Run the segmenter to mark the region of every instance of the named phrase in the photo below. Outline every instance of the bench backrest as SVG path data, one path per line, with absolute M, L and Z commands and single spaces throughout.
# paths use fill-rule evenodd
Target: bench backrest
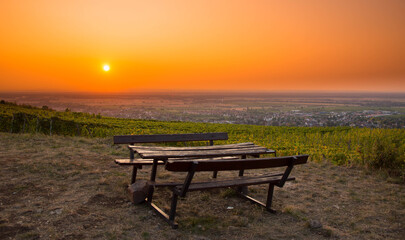
M 199 141 L 203 141 L 224 140 L 228 140 L 228 134 L 225 132 L 219 132 L 217 133 L 204 133 L 182 134 L 165 134 L 143 135 L 128 135 L 114 136 L 114 144 L 125 144 L 146 143 L 151 143 L 174 142 L 178 142 Z
M 257 158 L 226 160 L 200 160 L 202 161 L 194 160 L 188 160 L 184 161 L 174 160 L 169 160 L 165 166 L 166 170 L 178 172 L 186 172 L 190 171 L 193 165 L 193 171 L 214 171 L 235 170 L 256 169 L 289 166 L 306 163 L 308 159 L 308 155 L 298 155 L 296 156 L 291 156 L 268 158 Z

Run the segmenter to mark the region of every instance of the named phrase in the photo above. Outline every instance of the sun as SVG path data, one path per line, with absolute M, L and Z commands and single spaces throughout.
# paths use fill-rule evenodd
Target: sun
M 107 72 L 110 70 L 110 66 L 106 64 L 106 65 L 103 66 L 103 70 Z

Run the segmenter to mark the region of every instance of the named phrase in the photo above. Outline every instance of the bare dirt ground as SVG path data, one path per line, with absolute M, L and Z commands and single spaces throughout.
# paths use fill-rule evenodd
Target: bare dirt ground
M 363 170 L 335 166 L 326 161 L 321 163 L 311 163 L 294 168 L 292 174 L 298 179 L 294 182 L 290 182 L 280 189 L 276 187 L 274 198 L 274 209 L 278 210 L 277 214 L 268 213 L 261 208 L 237 197 L 232 190 L 226 189 L 201 192 L 193 192 L 179 202 L 177 219 L 180 225 L 179 229 L 173 230 L 158 216 L 144 204 L 132 205 L 126 197 L 126 187 L 130 180 L 130 168 L 118 166 L 113 163 L 114 158 L 127 156 L 127 151 L 124 146 L 111 146 L 111 139 L 91 139 L 71 137 L 0 133 L 0 239 L 326 239 L 405 239 L 405 194 L 404 185 L 391 183 L 374 173 L 368 173 Z M 170 201 L 170 190 L 157 189 L 154 196 L 157 204 L 168 211 Z M 266 195 L 266 186 L 250 186 L 251 195 L 264 200 Z M 165 180 L 180 179 L 184 177 L 159 169 L 158 177 Z M 147 179 L 150 169 L 146 168 L 140 171 L 139 177 Z M 235 172 L 219 173 L 219 177 L 235 175 Z M 200 178 L 209 176 L 202 174 Z

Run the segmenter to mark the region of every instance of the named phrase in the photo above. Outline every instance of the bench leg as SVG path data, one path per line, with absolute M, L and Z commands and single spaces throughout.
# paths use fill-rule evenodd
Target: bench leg
M 178 196 L 177 194 L 173 192 L 172 202 L 171 203 L 171 207 L 169 215 L 165 213 L 165 212 L 152 202 L 153 188 L 153 186 L 151 191 L 150 189 L 150 196 L 148 196 L 147 203 L 150 207 L 158 213 L 158 215 L 162 217 L 165 221 L 169 223 L 170 226 L 174 229 L 175 229 L 178 227 L 178 223 L 177 223 L 174 221 L 175 217 L 177 204 Z
M 131 180 L 131 184 L 135 183 L 137 174 L 137 166 L 134 165 L 133 168 Z
M 274 184 L 271 184 L 270 182 L 269 186 L 267 200 L 266 205 L 266 209 L 270 212 L 275 213 L 275 210 L 271 209 L 272 201 L 274 190 Z
M 267 200 L 266 204 L 265 204 L 258 200 L 248 195 L 243 193 L 244 192 L 237 192 L 239 196 L 245 199 L 250 201 L 251 202 L 259 205 L 263 207 L 268 211 L 271 213 L 276 213 L 276 211 L 272 209 L 271 208 L 273 192 L 274 192 L 274 184 L 269 184 L 269 189 L 268 193 Z
M 176 212 L 177 204 L 178 195 L 177 194 L 173 192 L 172 201 L 171 203 L 171 207 L 169 215 L 169 220 L 172 222 L 174 222 Z
M 246 186 L 241 186 L 243 187 L 239 187 L 238 186 L 237 191 L 245 195 L 249 194 L 248 193 L 248 187 Z M 243 169 L 239 171 L 239 175 L 241 178 L 244 174 L 244 171 Z
M 150 180 L 153 181 L 155 181 L 156 177 L 157 170 L 158 160 L 156 159 L 154 159 L 153 162 L 151 174 Z
M 215 178 L 213 179 L 217 178 L 218 171 L 214 171 L 213 174 L 212 178 Z
M 158 207 L 153 203 L 148 203 L 149 206 L 158 213 L 158 215 L 162 217 L 164 220 L 168 222 L 170 226 L 174 229 L 178 228 L 178 224 L 173 220 L 170 220 L 169 214 L 168 216 L 163 210 Z

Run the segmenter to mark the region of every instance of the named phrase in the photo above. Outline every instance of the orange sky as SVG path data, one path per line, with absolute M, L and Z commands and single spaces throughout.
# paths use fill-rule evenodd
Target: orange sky
M 33 0 L 0 1 L 0 91 L 62 91 L 109 92 L 155 90 L 215 90 L 284 91 L 288 90 L 365 91 L 405 91 L 405 0 L 317 0 L 275 1 L 267 0 L 245 1 L 198 1 L 162 0 L 135 1 Z M 109 64 L 112 69 L 108 72 L 102 71 L 103 64 Z

